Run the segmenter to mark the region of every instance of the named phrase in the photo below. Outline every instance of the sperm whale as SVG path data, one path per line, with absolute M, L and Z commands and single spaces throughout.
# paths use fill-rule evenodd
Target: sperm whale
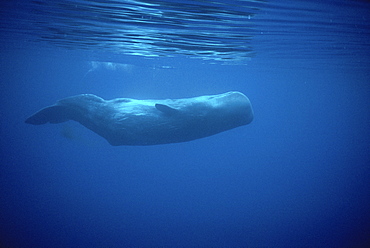
M 141 100 L 126 98 L 120 98 L 109 100 L 105 100 L 95 95 L 89 94 L 83 94 L 61 99 L 53 105 L 43 108 L 24 121 L 29 124 L 38 125 L 49 123 L 61 123 L 70 120 L 76 121 L 104 138 L 113 146 L 126 145 L 154 145 L 189 141 L 209 136 L 250 123 L 254 116 L 250 101 L 245 95 L 239 92 L 234 91 L 216 95 L 210 95 L 179 99 L 151 100 Z

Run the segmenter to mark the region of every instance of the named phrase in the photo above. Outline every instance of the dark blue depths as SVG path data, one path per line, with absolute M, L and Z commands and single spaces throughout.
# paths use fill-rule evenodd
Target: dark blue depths
M 370 73 L 364 62 L 369 61 L 368 51 L 353 57 L 339 53 L 335 56 L 324 56 L 318 51 L 305 50 L 304 56 L 295 56 L 300 50 L 285 52 L 285 56 L 267 53 L 268 43 L 255 44 L 257 55 L 245 65 L 229 65 L 211 64 L 182 57 L 143 59 L 126 55 L 97 54 L 90 51 L 66 50 L 59 48 L 5 49 L 1 51 L 0 72 L 1 135 L 0 200 L 0 246 L 9 247 L 285 247 L 365 247 L 368 241 L 370 217 L 369 176 Z M 71 122 L 55 125 L 31 126 L 24 124 L 24 120 L 35 111 L 64 97 L 84 93 L 92 93 L 107 99 L 119 97 L 145 98 L 177 98 L 220 93 L 235 89 L 246 94 L 253 104 L 255 119 L 250 125 L 237 128 L 214 136 L 186 143 L 143 147 L 111 147 L 105 140 L 76 123 Z

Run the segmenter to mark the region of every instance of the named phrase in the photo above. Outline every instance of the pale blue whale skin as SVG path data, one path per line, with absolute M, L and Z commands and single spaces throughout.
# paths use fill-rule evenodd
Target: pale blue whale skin
M 125 98 L 119 98 L 111 100 L 106 100 L 91 94 L 84 94 L 61 99 L 54 105 L 42 109 L 27 119 L 25 122 L 34 125 L 39 125 L 49 123 L 59 123 L 71 120 L 76 121 L 104 138 L 113 146 L 124 145 L 154 145 L 189 141 L 209 136 L 250 123 L 254 116 L 250 100 L 243 94 L 235 91 L 216 95 L 209 95 L 190 98 L 158 100 L 140 100 Z

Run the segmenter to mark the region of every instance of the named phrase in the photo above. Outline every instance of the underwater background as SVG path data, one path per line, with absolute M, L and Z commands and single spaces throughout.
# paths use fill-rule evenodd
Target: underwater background
M 314 247 L 368 247 L 370 242 L 370 4 L 366 1 L 326 1 L 178 0 L 72 1 L 17 0 L 0 2 L 0 142 L 0 247 Z M 189 142 L 152 146 L 112 146 L 101 137 L 75 122 L 34 126 L 24 124 L 25 119 L 40 109 L 68 96 L 89 93 L 108 99 L 123 97 L 141 99 L 182 98 L 222 93 L 235 90 L 242 92 L 251 100 L 255 116 L 253 123 L 209 137 Z

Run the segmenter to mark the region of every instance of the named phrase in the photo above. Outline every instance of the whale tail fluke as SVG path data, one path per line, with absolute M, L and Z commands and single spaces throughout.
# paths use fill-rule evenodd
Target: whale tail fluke
M 36 125 L 40 125 L 48 123 L 60 123 L 65 122 L 74 118 L 75 113 L 74 112 L 71 108 L 64 106 L 57 105 L 53 105 L 42 109 L 31 116 L 25 120 L 25 123 L 30 124 Z

